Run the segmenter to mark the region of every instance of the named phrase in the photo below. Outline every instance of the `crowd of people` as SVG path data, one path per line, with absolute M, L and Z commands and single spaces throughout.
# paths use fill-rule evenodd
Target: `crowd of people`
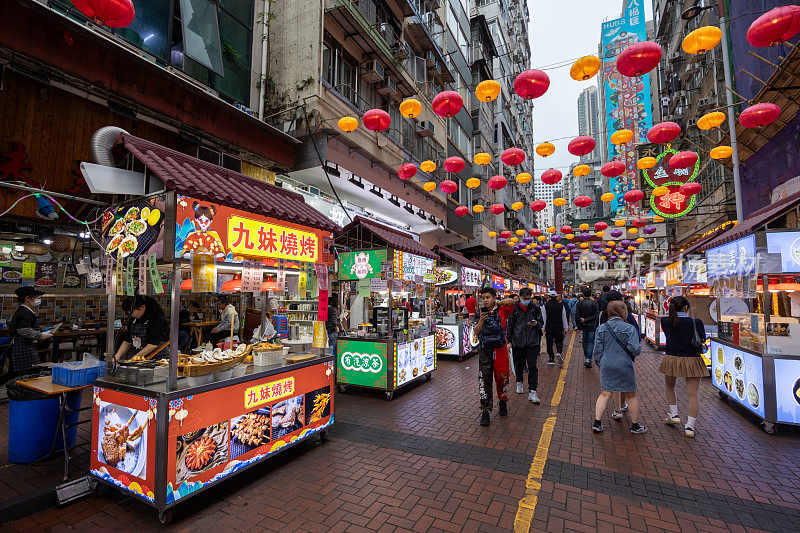
M 518 394 L 525 394 L 524 375 L 527 371 L 528 401 L 540 405 L 538 359 L 545 342 L 548 365 L 564 364 L 564 340 L 571 329 L 580 335 L 586 370 L 598 365 L 601 392 L 595 403 L 591 430 L 597 433 L 603 432 L 602 418 L 613 398 L 612 420 L 622 421 L 628 414 L 631 434 L 642 434 L 649 430 L 639 419 L 635 362 L 641 351 L 641 329 L 634 315 L 629 297 L 604 285 L 601 293 L 595 294 L 587 286 L 578 294 L 564 296 L 551 289 L 544 300 L 526 287 L 511 297 L 499 298 L 495 289 L 486 286 L 479 291 L 480 302 L 471 296 L 466 303 L 466 311 L 472 318 L 479 341 L 478 351 L 479 367 L 480 425 L 490 426 L 494 400 L 493 384 L 497 395 L 499 416 L 508 416 L 508 389 L 512 364 Z M 661 329 L 666 337 L 665 352 L 658 371 L 664 375 L 665 397 L 669 409 L 665 422 L 674 426 L 681 424 L 675 390 L 677 378 L 684 378 L 689 399 L 688 416 L 683 426 L 685 437 L 695 438 L 699 407 L 699 382 L 708 372 L 701 356 L 705 334 L 703 322 L 689 315 L 690 303 L 685 297 L 678 296 L 671 298 L 668 316 L 661 318 Z

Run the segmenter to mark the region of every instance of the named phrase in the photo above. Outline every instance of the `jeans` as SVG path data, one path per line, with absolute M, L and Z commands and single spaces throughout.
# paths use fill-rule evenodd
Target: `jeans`
M 591 361 L 593 355 L 593 351 L 595 339 L 596 328 L 587 328 L 582 330 L 582 341 L 585 361 Z
M 497 391 L 498 400 L 505 403 L 508 399 L 509 363 L 508 352 L 506 346 L 488 352 L 480 345 L 478 349 L 479 367 L 479 384 L 480 406 L 481 410 L 490 412 L 493 408 L 493 399 L 492 382 L 494 378 Z
M 333 333 L 328 333 L 328 338 L 329 346 L 332 350 L 332 354 L 335 358 L 337 354 L 337 346 L 338 332 L 331 332 Z
M 546 331 L 546 336 L 547 350 L 548 356 L 550 361 L 554 361 L 555 357 L 555 353 L 563 353 L 563 349 L 564 333 L 562 329 L 557 331 Z M 554 343 L 555 343 L 556 352 L 553 351 Z
M 513 346 L 512 354 L 517 383 L 522 383 L 524 368 L 527 363 L 528 370 L 528 385 L 530 391 L 536 391 L 538 386 L 538 370 L 537 361 L 541 348 L 540 343 L 530 347 Z

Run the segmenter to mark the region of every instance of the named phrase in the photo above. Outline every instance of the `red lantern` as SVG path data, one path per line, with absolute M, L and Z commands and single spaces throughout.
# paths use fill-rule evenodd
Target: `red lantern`
M 391 121 L 389 114 L 381 109 L 371 109 L 364 113 L 362 121 L 366 128 L 373 131 L 383 131 L 390 127 Z
M 551 168 L 542 173 L 541 178 L 542 182 L 546 184 L 554 184 L 559 182 L 562 178 L 562 174 L 559 170 Z
M 458 188 L 457 184 L 451 180 L 445 180 L 440 183 L 440 188 L 444 193 L 449 194 L 456 192 Z
M 643 226 L 646 225 L 646 221 L 644 219 L 638 218 L 636 220 L 635 218 L 632 222 L 633 225 L 638 228 Z
M 687 182 L 679 187 L 679 192 L 685 196 L 689 197 L 699 193 L 702 189 L 701 184 L 696 182 Z
M 608 228 L 608 224 L 604 222 L 598 222 L 594 224 L 594 227 L 596 231 L 603 231 Z
M 581 208 L 591 205 L 592 201 L 590 197 L 585 195 L 582 195 L 575 198 L 574 203 L 577 206 Z
M 739 121 L 744 127 L 751 128 L 764 127 L 772 123 L 780 117 L 781 109 L 778 105 L 771 103 L 758 103 L 747 108 L 739 115 Z
M 505 164 L 511 166 L 515 166 L 520 164 L 524 161 L 526 156 L 524 151 L 516 147 L 504 150 L 501 155 L 501 161 Z
M 135 14 L 134 6 L 131 0 L 72 0 L 73 5 L 84 15 L 97 24 L 109 27 L 119 28 L 126 27 L 133 21 Z
M 662 122 L 657 124 L 656 124 L 648 131 L 647 136 L 648 141 L 657 144 L 663 144 L 671 142 L 681 134 L 681 128 L 676 122 Z
M 565 235 L 572 233 L 573 229 L 572 227 L 568 225 L 565 225 L 560 228 L 561 233 Z
M 505 210 L 504 205 L 495 203 L 490 206 L 490 212 L 496 215 L 502 214 Z
M 456 216 L 462 217 L 468 214 L 469 213 L 469 209 L 464 206 L 460 206 L 456 208 L 454 212 Z
M 596 143 L 595 139 L 589 136 L 579 136 L 569 142 L 568 149 L 569 153 L 576 156 L 581 156 L 589 154 L 595 149 Z
M 534 211 L 541 211 L 545 209 L 547 205 L 545 201 L 541 200 L 535 200 L 530 204 L 530 208 Z
M 412 163 L 405 163 L 399 167 L 398 171 L 398 175 L 400 179 L 405 180 L 409 179 L 415 176 L 417 172 L 417 167 Z
M 518 96 L 524 99 L 532 99 L 537 98 L 546 93 L 550 85 L 550 78 L 546 73 L 540 70 L 532 69 L 523 72 L 518 75 L 514 82 L 514 90 Z
M 640 190 L 634 189 L 625 193 L 623 196 L 626 202 L 631 203 L 635 203 L 641 201 L 644 197 L 644 193 Z
M 682 151 L 671 156 L 668 162 L 669 167 L 677 169 L 689 168 L 694 166 L 697 162 L 698 156 L 695 152 L 687 151 Z
M 772 9 L 755 20 L 748 29 L 746 36 L 747 40 L 752 46 L 759 47 L 767 47 L 776 45 L 784 42 L 792 38 L 800 32 L 800 7 L 793 5 L 789 5 Z
M 505 230 L 500 233 L 500 237 L 507 239 L 511 237 L 512 235 L 511 231 L 507 230 Z
M 488 185 L 490 189 L 495 190 L 499 190 L 503 188 L 507 185 L 507 180 L 505 177 L 498 175 L 491 177 L 488 181 Z
M 459 93 L 452 91 L 444 91 L 436 95 L 432 103 L 433 111 L 438 115 L 444 117 L 451 117 L 456 115 L 463 108 L 463 100 Z
M 442 165 L 446 172 L 453 173 L 458 173 L 465 169 L 465 163 L 463 159 L 456 156 L 447 158 Z
M 616 177 L 622 175 L 625 171 L 625 166 L 623 162 L 618 160 L 612 160 L 605 164 L 601 168 L 601 174 L 606 177 Z
M 541 230 L 540 230 L 536 228 L 529 230 L 529 234 L 534 237 L 539 237 L 537 236 L 541 235 Z
M 626 47 L 618 56 L 616 64 L 618 72 L 624 76 L 631 77 L 642 76 L 655 68 L 658 64 L 662 56 L 662 49 L 657 43 L 649 41 L 643 41 Z

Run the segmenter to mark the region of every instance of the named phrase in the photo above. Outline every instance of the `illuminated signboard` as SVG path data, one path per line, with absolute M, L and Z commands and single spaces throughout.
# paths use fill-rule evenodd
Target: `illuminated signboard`
M 755 235 L 750 235 L 741 239 L 707 250 L 706 254 L 707 276 L 710 281 L 726 277 L 747 275 L 755 273 L 756 248 Z
M 394 253 L 394 267 L 396 272 L 400 279 L 422 283 L 435 283 L 435 272 L 436 264 L 435 260 L 414 254 L 395 250 Z
M 663 217 L 672 218 L 679 217 L 689 212 L 695 206 L 696 194 L 689 198 L 678 190 L 681 186 L 696 179 L 700 164 L 699 159 L 692 168 L 675 169 L 669 166 L 668 162 L 672 155 L 678 152 L 673 149 L 666 149 L 656 157 L 657 162 L 655 166 L 649 169 L 642 170 L 643 177 L 651 188 L 665 187 L 669 190 L 665 195 L 658 197 L 651 194 L 650 199 L 650 205 L 654 212 Z
M 673 285 L 681 283 L 683 280 L 683 272 L 682 261 L 670 264 L 666 268 L 666 285 Z

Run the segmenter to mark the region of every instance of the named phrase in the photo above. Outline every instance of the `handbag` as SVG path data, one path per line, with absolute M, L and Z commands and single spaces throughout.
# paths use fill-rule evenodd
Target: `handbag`
M 607 327 L 606 329 L 612 337 L 623 350 L 628 354 L 632 361 L 635 361 L 636 356 L 628 349 L 626 345 L 621 342 L 610 327 Z
M 701 354 L 705 351 L 705 343 L 701 340 L 699 335 L 697 331 L 696 324 L 697 319 L 690 317 L 692 320 L 692 330 L 693 334 L 690 340 L 691 345 L 693 349 Z

